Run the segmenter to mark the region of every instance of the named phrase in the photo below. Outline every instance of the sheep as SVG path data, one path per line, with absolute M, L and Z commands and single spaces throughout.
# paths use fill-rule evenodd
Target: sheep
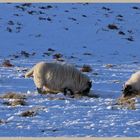
M 25 78 L 33 76 L 33 79 L 35 84 L 37 88 L 38 93 L 56 93 L 60 92 L 64 93 L 64 95 L 68 94 L 74 96 L 72 95 L 78 94 L 88 96 L 89 91 L 92 86 L 92 83 L 87 75 L 84 74 L 73 66 L 72 65 L 57 63 L 51 63 L 43 62 L 39 62 L 25 74 Z
M 132 97 L 139 96 L 140 94 L 140 71 L 139 71 L 135 73 L 131 75 L 131 76 L 125 83 L 123 87 L 123 97 Z

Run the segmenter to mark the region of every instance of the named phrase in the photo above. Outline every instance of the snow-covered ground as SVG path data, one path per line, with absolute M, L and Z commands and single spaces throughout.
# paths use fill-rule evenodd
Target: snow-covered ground
M 0 99 L 0 136 L 37 136 L 41 137 L 48 136 L 97 136 L 118 137 L 123 136 L 140 137 L 140 106 L 139 99 L 137 99 L 136 110 L 114 108 L 113 105 L 121 94 L 122 85 L 130 76 L 134 72 L 140 69 L 140 45 L 140 4 L 105 4 L 73 3 L 69 4 L 59 3 L 42 3 L 27 4 L 11 3 L 0 3 L 0 50 L 0 95 L 10 92 L 15 92 L 27 95 L 26 104 L 25 106 L 8 106 L 4 104 L 7 99 Z M 73 64 L 79 69 L 85 64 L 91 66 L 92 72 L 86 73 L 91 79 L 93 83 L 92 89 L 94 93 L 98 94 L 100 98 L 92 98 L 84 97 L 80 99 L 73 99 L 66 97 L 61 93 L 57 95 L 41 95 L 37 94 L 35 86 L 32 79 L 25 79 L 23 76 L 27 68 L 30 68 L 39 61 L 55 61 L 56 54 L 62 55 L 61 59 L 65 62 Z M 30 109 L 35 110 L 36 114 L 31 117 L 23 117 L 19 114 Z M 2 63 L 5 59 L 10 61 L 15 67 L 3 67 Z M 54 100 L 50 97 L 62 97 Z

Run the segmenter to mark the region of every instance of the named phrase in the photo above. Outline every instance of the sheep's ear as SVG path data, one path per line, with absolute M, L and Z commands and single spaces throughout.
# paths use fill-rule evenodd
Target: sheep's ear
M 124 92 L 130 92 L 132 90 L 132 86 L 130 85 L 125 85 L 123 89 Z
M 88 81 L 89 88 L 90 87 L 92 86 L 92 81 Z
M 131 95 L 133 90 L 132 85 L 126 85 L 123 91 L 124 97 L 129 96 Z
M 132 88 L 132 86 L 131 85 L 127 85 L 126 88 L 127 90 L 131 90 Z
M 88 81 L 89 84 L 92 84 L 92 81 Z

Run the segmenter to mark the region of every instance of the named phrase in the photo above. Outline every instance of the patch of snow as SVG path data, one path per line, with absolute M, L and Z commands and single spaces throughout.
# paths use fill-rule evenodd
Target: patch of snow
M 17 92 L 20 94 L 26 94 L 27 96 L 25 100 L 27 104 L 23 106 L 10 106 L 3 103 L 6 101 L 13 101 L 12 99 L 8 100 L 0 99 L 0 120 L 4 120 L 6 123 L 0 123 L 0 136 L 12 137 L 17 136 L 33 137 L 60 136 L 71 136 L 78 137 L 82 136 L 89 137 L 93 136 L 102 137 L 122 137 L 126 136 L 133 137 L 139 137 L 140 135 L 139 127 L 140 123 L 139 119 L 140 103 L 138 98 L 136 101 L 136 110 L 129 110 L 126 108 L 123 109 L 118 106 L 113 106 L 117 99 L 121 94 L 122 85 L 130 76 L 134 72 L 140 70 L 139 40 L 140 32 L 139 26 L 140 24 L 140 9 L 133 9 L 133 6 L 140 7 L 140 4 L 115 4 L 111 3 L 103 4 L 97 4 L 71 3 L 67 4 L 63 3 L 33 3 L 28 5 L 20 3 L 0 3 L 0 40 L 1 44 L 0 51 L 0 94 L 11 92 Z M 92 68 L 92 72 L 86 73 L 90 78 L 93 84 L 90 94 L 95 94 L 99 95 L 99 98 L 90 98 L 86 97 L 75 99 L 64 96 L 63 93 L 43 95 L 38 94 L 32 78 L 25 79 L 24 76 L 25 72 L 38 62 L 43 61 L 52 62 L 56 61 L 53 56 L 55 54 L 62 54 L 62 58 L 65 62 L 75 65 L 79 70 L 84 64 L 88 64 Z M 36 111 L 35 115 L 26 117 L 20 115 L 21 113 L 26 111 Z M 9 60 L 15 67 L 4 67 L 2 64 L 5 60 Z M 114 30 L 109 28 L 109 24 L 113 24 L 117 27 Z

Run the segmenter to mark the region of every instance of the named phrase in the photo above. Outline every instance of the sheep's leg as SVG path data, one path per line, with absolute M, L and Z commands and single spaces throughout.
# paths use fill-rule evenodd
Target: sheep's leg
M 34 77 L 34 82 L 37 88 L 38 93 L 43 94 L 44 94 L 44 88 L 43 90 L 44 81 L 40 76 L 36 75 Z

